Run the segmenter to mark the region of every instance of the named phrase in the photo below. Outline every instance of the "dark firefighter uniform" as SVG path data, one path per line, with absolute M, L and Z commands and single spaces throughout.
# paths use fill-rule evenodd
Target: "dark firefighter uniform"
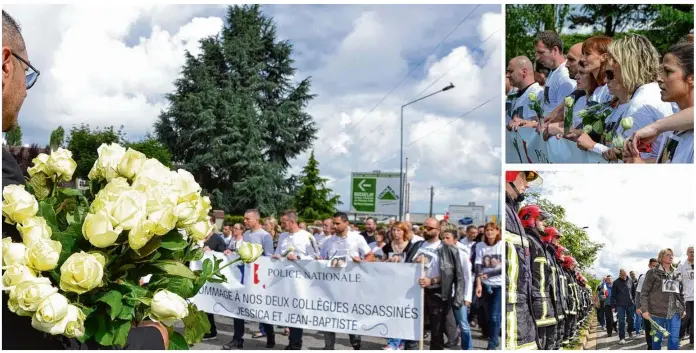
M 563 271 L 561 266 L 558 263 L 556 259 L 556 248 L 551 244 L 544 244 L 551 273 L 551 278 L 550 280 L 552 288 L 551 293 L 555 304 L 554 306 L 557 322 L 554 331 L 554 336 L 555 334 L 553 345 L 551 349 L 555 350 L 560 349 L 560 345 L 562 341 L 564 325 L 565 314 L 567 307 L 564 301 L 562 293 L 562 283 L 561 279 Z
M 544 350 L 551 350 L 555 342 L 555 333 L 557 321 L 556 316 L 555 305 L 552 294 L 552 287 L 553 279 L 552 272 L 549 260 L 546 255 L 545 245 L 541 240 L 541 236 L 538 230 L 534 228 L 528 227 L 525 230 L 530 241 L 530 249 L 532 277 L 532 304 L 534 317 L 536 322 L 538 335 L 540 344 Z
M 517 350 L 521 349 L 534 350 L 538 349 L 535 323 L 531 309 L 531 278 L 529 240 L 525 233 L 517 212 L 518 204 L 510 196 L 506 194 L 506 221 L 504 238 L 506 255 L 506 321 L 505 348 L 511 350 Z
M 568 292 L 568 296 L 567 300 L 568 306 L 568 313 L 566 317 L 564 336 L 563 344 L 568 344 L 572 336 L 572 330 L 576 323 L 576 319 L 578 310 L 577 285 L 574 276 L 568 268 L 564 269 L 564 273 L 566 280 Z

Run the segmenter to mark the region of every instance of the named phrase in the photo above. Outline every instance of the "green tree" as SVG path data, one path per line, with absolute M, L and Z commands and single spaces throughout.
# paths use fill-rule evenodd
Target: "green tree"
M 597 31 L 612 38 L 616 33 L 628 31 L 631 27 L 638 28 L 644 27 L 650 24 L 656 14 L 656 9 L 654 5 L 644 4 L 639 5 L 631 4 L 589 4 L 580 6 L 579 12 L 570 16 L 571 29 L 575 29 L 579 26 L 591 26 Z
M 23 136 L 21 128 L 18 124 L 15 127 L 10 130 L 6 132 L 6 142 L 8 146 L 21 146 L 22 144 L 22 136 Z
M 162 112 L 155 126 L 156 138 L 171 151 L 173 163 L 190 171 L 212 198 L 214 207 L 223 209 L 230 213 L 239 213 L 250 207 L 258 207 L 263 214 L 275 214 L 293 203 L 288 191 L 293 187 L 284 177 L 291 159 L 310 148 L 316 136 L 317 129 L 312 117 L 303 110 L 314 96 L 310 91 L 310 82 L 308 77 L 297 84 L 293 83 L 294 70 L 292 56 L 293 47 L 289 42 L 276 40 L 276 27 L 271 18 L 263 14 L 258 6 L 229 6 L 224 27 L 218 35 L 201 40 L 201 53 L 196 58 L 186 51 L 181 78 L 175 81 L 175 91 L 167 95 L 171 107 Z
M 54 130 L 51 134 L 50 136 L 50 140 L 49 144 L 50 148 L 54 150 L 58 148 L 63 146 L 65 136 L 65 132 L 64 127 L 60 126 Z
M 74 176 L 85 180 L 98 157 L 98 148 L 104 143 L 122 143 L 124 134 L 122 132 L 123 126 L 116 132 L 112 126 L 102 129 L 97 128 L 92 130 L 88 124 L 82 124 L 79 126 L 73 126 L 70 131 L 70 135 L 67 143 L 68 149 L 73 153 L 73 158 L 77 164 L 76 170 Z
M 300 216 L 306 220 L 312 220 L 323 219 L 331 216 L 336 210 L 336 206 L 341 204 L 339 195 L 332 195 L 332 190 L 326 187 L 327 179 L 320 177 L 319 163 L 314 156 L 314 151 L 312 151 L 309 159 L 300 176 L 298 189 L 294 199 L 294 205 Z
M 532 193 L 528 203 L 537 205 L 542 209 L 552 214 L 553 218 L 549 225 L 556 227 L 562 234 L 561 243 L 577 261 L 581 270 L 587 270 L 595 261 L 599 252 L 605 245 L 591 241 L 586 231 L 575 224 L 566 220 L 566 212 L 563 206 L 555 204 L 536 193 Z
M 537 33 L 546 30 L 556 31 L 560 34 L 565 26 L 570 9 L 570 5 L 536 4 L 528 4 L 524 5 L 506 5 L 506 62 L 514 57 L 524 55 L 534 61 L 534 38 Z M 566 51 L 569 45 L 564 45 Z
M 164 146 L 156 139 L 152 136 L 148 134 L 145 138 L 140 141 L 134 142 L 127 142 L 124 146 L 132 148 L 144 154 L 149 158 L 154 158 L 158 160 L 166 166 L 171 168 L 172 166 L 171 154 L 168 149 Z
M 636 32 L 647 36 L 660 53 L 665 53 L 670 46 L 674 44 L 693 29 L 694 17 L 694 4 L 671 5 L 654 4 L 650 5 L 655 16 L 649 30 L 637 30 Z

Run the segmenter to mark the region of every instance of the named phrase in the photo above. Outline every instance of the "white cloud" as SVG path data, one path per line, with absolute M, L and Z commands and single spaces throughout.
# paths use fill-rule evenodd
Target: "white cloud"
M 694 191 L 692 186 L 690 168 L 676 170 L 672 168 L 651 168 L 647 169 L 625 168 L 613 168 L 582 169 L 570 172 L 541 172 L 544 182 L 539 190 L 551 201 L 564 207 L 568 220 L 581 227 L 588 226 L 587 233 L 593 241 L 605 245 L 592 269 L 593 273 L 598 276 L 603 276 L 609 273 L 616 277 L 620 268 L 641 273 L 645 272 L 650 257 L 655 257 L 662 248 L 670 247 L 675 251 L 676 260 L 685 258 L 687 246 L 693 245 L 694 220 L 683 216 L 694 209 Z
M 438 191 L 435 208 L 440 213 L 448 204 L 465 204 L 471 201 L 490 206 L 489 213 L 497 212 L 497 190 L 500 155 L 499 136 L 500 108 L 497 99 L 475 113 L 454 122 L 461 114 L 500 92 L 503 17 L 498 6 L 481 5 L 408 79 L 373 111 L 368 113 L 376 103 L 429 53 L 475 6 L 286 6 L 263 6 L 264 11 L 277 19 L 279 38 L 290 40 L 295 49 L 296 81 L 312 76 L 312 91 L 318 95 L 307 108 L 320 129 L 314 148 L 324 175 L 345 203 L 349 201 L 350 173 L 375 170 L 398 171 L 399 125 L 399 108 L 442 74 L 447 74 L 430 89 L 435 90 L 453 82 L 457 88 L 408 107 L 405 111 L 405 145 L 434 129 L 438 130 L 405 150 L 409 160 L 409 180 L 412 184 L 412 212 L 427 212 L 429 194 L 420 192 L 433 184 Z M 138 136 L 150 131 L 160 112 L 168 104 L 162 96 L 170 92 L 184 62 L 184 49 L 197 53 L 198 40 L 217 33 L 222 25 L 225 8 L 219 5 L 63 6 L 37 6 L 13 5 L 5 8 L 23 24 L 32 62 L 38 62 L 42 71 L 40 82 L 30 93 L 20 118 L 26 136 L 44 144 L 53 128 L 60 124 L 69 129 L 72 124 L 87 123 L 93 126 L 124 125 L 129 136 Z M 309 151 L 292 162 L 291 173 L 299 172 L 309 156 Z M 498 30 L 485 44 L 480 43 Z

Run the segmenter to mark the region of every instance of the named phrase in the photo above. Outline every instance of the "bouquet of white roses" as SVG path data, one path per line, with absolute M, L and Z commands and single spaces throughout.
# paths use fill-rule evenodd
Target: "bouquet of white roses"
M 132 326 L 148 319 L 167 325 L 171 349 L 182 349 L 201 341 L 210 328 L 207 316 L 186 300 L 193 297 L 206 282 L 220 283 L 227 280 L 220 273 L 221 261 L 205 260 L 200 271 L 191 271 L 184 263 L 201 260 L 203 252 L 197 244 L 213 230 L 208 215 L 211 208 L 209 197 L 201 195 L 201 188 L 190 173 L 184 170 L 172 171 L 155 159 L 148 159 L 143 153 L 114 144 L 104 144 L 97 149 L 99 156 L 89 174 L 90 188 L 84 194 L 78 190 L 60 187 L 60 181 L 70 181 L 77 166 L 70 151 L 60 148 L 49 155 L 41 154 L 33 160 L 34 165 L 28 170 L 30 177 L 27 185 L 9 185 L 3 189 L 2 211 L 7 225 L 16 227 L 22 238 L 21 243 L 5 237 L 2 242 L 2 289 L 9 294 L 8 308 L 17 315 L 32 317 L 32 327 L 43 332 L 75 338 L 82 342 L 93 340 L 103 346 L 124 346 Z M 250 245 L 240 260 L 248 263 L 256 260 L 262 252 L 258 244 Z M 173 330 L 172 325 L 181 319 L 185 328 L 183 336 Z M 139 280 L 146 275 L 153 275 L 147 285 L 139 286 Z

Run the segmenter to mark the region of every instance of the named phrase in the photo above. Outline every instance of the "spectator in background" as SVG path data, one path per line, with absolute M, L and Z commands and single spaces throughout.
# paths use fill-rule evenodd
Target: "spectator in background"
M 599 293 L 599 297 L 602 309 L 601 310 L 601 315 L 603 314 L 606 327 L 608 335 L 608 337 L 612 337 L 612 333 L 614 322 L 612 309 L 613 305 L 612 300 L 612 277 L 609 275 L 605 277 L 604 282 L 598 287 Z
M 306 222 L 300 222 L 299 224 L 299 228 L 303 230 L 308 231 L 308 228 Z
M 495 350 L 499 345 L 499 335 L 501 327 L 502 293 L 502 266 L 503 246 L 500 228 L 494 223 L 488 223 L 486 226 L 486 232 L 484 240 L 476 245 L 476 260 L 475 264 L 476 282 L 476 296 L 483 299 L 483 304 L 485 316 L 489 319 L 489 331 L 488 350 Z M 489 265 L 484 265 L 482 260 L 485 255 L 491 259 Z
M 540 87 L 544 88 L 546 83 L 546 76 L 543 72 L 539 71 L 535 71 L 533 74 L 534 80 Z
M 642 315 L 641 300 L 640 298 L 643 285 L 645 279 L 645 275 L 641 274 L 638 279 L 638 284 L 636 290 L 636 312 L 641 318 L 643 328 L 647 345 L 647 350 L 652 350 L 651 328 L 651 324 L 647 320 L 643 320 Z M 649 260 L 649 269 L 654 268 L 658 262 L 654 257 Z
M 375 242 L 375 236 L 377 229 L 377 227 L 375 219 L 371 217 L 370 217 L 366 219 L 365 224 L 365 231 L 361 232 L 361 234 L 365 240 L 367 244 L 369 244 Z
M 634 322 L 632 313 L 635 311 L 631 294 L 632 290 L 632 281 L 628 278 L 624 269 L 620 269 L 619 278 L 613 283 L 611 291 L 611 298 L 612 308 L 617 314 L 618 323 L 619 343 L 621 345 L 625 344 L 626 326 L 626 321 L 628 321 L 628 329 L 629 339 L 633 339 Z
M 694 342 L 693 329 L 694 303 L 694 250 L 693 246 L 687 247 L 687 260 L 682 262 L 678 268 L 678 272 L 681 276 L 681 280 L 683 288 L 683 292 L 687 316 L 682 322 L 680 333 L 680 338 L 683 338 L 688 331 L 689 335 L 689 339 L 692 346 Z
M 375 257 L 380 258 L 380 259 L 386 257 L 382 250 L 385 245 L 387 244 L 386 240 L 386 236 L 387 232 L 383 228 L 376 231 L 374 238 L 376 240 L 368 245 Z

